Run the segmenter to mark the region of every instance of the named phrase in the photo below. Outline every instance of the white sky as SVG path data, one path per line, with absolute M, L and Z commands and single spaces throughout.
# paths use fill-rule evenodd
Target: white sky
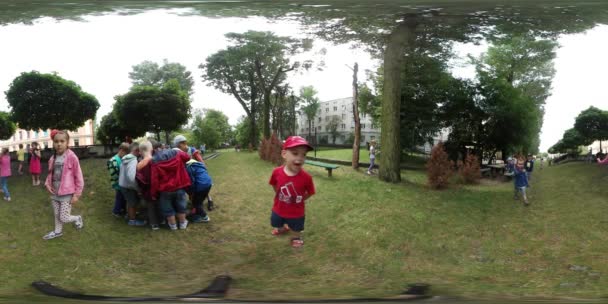
M 179 16 L 163 10 L 156 10 L 136 15 L 126 16 L 111 15 L 86 17 L 87 22 L 59 21 L 50 18 L 40 19 L 32 25 L 14 24 L 0 27 L 0 39 L 2 46 L 0 57 L 0 92 L 6 91 L 14 78 L 24 71 L 57 72 L 64 78 L 75 81 L 86 91 L 96 96 L 101 104 L 97 117 L 103 116 L 111 110 L 115 95 L 126 93 L 131 85 L 128 75 L 132 66 L 145 60 L 160 62 L 165 58 L 172 62 L 178 62 L 186 66 L 194 75 L 195 85 L 193 99 L 193 108 L 213 108 L 223 111 L 230 119 L 230 123 L 235 124 L 244 111 L 232 96 L 219 92 L 201 82 L 201 70 L 197 67 L 209 55 L 227 46 L 224 33 L 252 30 L 272 31 L 279 35 L 302 37 L 299 25 L 293 21 L 269 22 L 262 18 L 208 18 L 197 16 Z M 565 130 L 573 126 L 574 119 L 578 113 L 591 105 L 608 110 L 608 93 L 605 74 L 608 69 L 608 60 L 604 59 L 608 51 L 608 26 L 601 25 L 585 33 L 564 36 L 559 39 L 560 46 L 555 63 L 556 73 L 553 83 L 553 95 L 547 100 L 545 119 L 541 136 L 541 152 L 545 150 L 559 140 Z M 290 75 L 289 82 L 296 90 L 305 85 L 312 85 L 319 91 L 318 95 L 322 101 L 351 96 L 352 71 L 345 65 L 351 66 L 356 60 L 360 67 L 359 80 L 365 80 L 365 69 L 375 69 L 378 63 L 370 58 L 369 54 L 361 50 L 353 50 L 347 45 L 335 45 L 315 39 L 315 49 L 308 56 L 318 60 L 322 57 L 314 53 L 323 47 L 327 49 L 327 54 L 321 58 L 327 63 L 323 71 L 312 70 Z M 463 56 L 470 52 L 478 56 L 486 47 L 467 44 L 457 44 L 456 52 Z M 469 66 L 453 68 L 456 76 L 469 77 L 473 74 Z M 0 94 L 0 110 L 9 110 L 4 94 Z

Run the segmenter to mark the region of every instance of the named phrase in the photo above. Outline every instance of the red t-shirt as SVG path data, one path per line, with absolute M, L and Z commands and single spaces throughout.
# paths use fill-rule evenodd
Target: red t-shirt
M 284 218 L 297 218 L 304 217 L 305 213 L 305 206 L 304 197 L 315 194 L 314 184 L 311 176 L 302 169 L 299 173 L 294 176 L 288 176 L 284 171 L 284 166 L 282 166 L 274 169 L 269 181 L 269 184 L 273 186 L 278 190 L 275 196 L 272 211 Z

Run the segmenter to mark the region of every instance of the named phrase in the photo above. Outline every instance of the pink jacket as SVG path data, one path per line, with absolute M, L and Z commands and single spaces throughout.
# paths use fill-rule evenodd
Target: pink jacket
M 83 177 L 78 158 L 74 152 L 68 149 L 65 153 L 66 156 L 61 178 L 61 183 L 57 195 L 63 195 L 74 194 L 75 197 L 80 197 L 84 187 Z M 53 189 L 52 182 L 52 175 L 54 163 L 54 156 L 49 159 L 49 173 L 44 184 L 49 191 Z
M 0 176 L 3 177 L 7 177 L 12 175 L 11 170 L 11 162 L 9 154 L 0 156 Z

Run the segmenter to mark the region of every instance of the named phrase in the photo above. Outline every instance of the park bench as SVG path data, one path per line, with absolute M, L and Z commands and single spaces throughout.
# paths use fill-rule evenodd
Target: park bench
M 491 171 L 491 168 L 482 168 L 481 167 L 480 172 L 482 176 L 489 175 L 490 175 Z
M 335 169 L 339 168 L 339 166 L 337 165 L 326 163 L 316 161 L 308 160 L 307 160 L 306 159 L 305 164 L 309 165 L 314 166 L 325 168 L 328 172 L 328 177 L 331 177 L 332 175 L 332 170 Z

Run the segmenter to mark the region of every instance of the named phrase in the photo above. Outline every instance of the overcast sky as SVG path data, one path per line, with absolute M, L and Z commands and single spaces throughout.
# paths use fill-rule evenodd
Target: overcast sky
M 197 67 L 209 55 L 227 46 L 224 33 L 252 30 L 272 31 L 279 35 L 302 36 L 300 27 L 294 22 L 269 22 L 262 18 L 208 18 L 196 16 L 179 16 L 159 10 L 131 16 L 106 15 L 85 17 L 87 22 L 59 21 L 47 18 L 39 20 L 32 25 L 13 24 L 0 27 L 0 39 L 2 46 L 0 61 L 0 92 L 6 91 L 11 81 L 23 71 L 58 72 L 60 76 L 80 84 L 84 90 L 95 95 L 102 104 L 97 116 L 102 117 L 111 110 L 115 95 L 126 93 L 131 85 L 128 75 L 132 65 L 148 60 L 160 62 L 165 59 L 183 64 L 194 74 L 195 84 L 193 99 L 193 108 L 211 108 L 221 110 L 230 118 L 230 123 L 235 124 L 244 111 L 232 96 L 221 93 L 201 82 L 201 70 Z M 608 61 L 604 58 L 608 51 L 608 26 L 599 26 L 586 33 L 564 36 L 559 39 L 560 46 L 555 63 L 556 73 L 553 84 L 553 95 L 547 100 L 545 120 L 541 137 L 541 152 L 545 150 L 561 138 L 563 131 L 572 127 L 576 114 L 591 105 L 608 110 L 608 93 L 605 73 L 608 69 Z M 365 51 L 353 49 L 347 45 L 334 45 L 317 39 L 313 51 L 301 57 L 323 59 L 326 65 L 323 71 L 305 71 L 290 75 L 289 82 L 296 89 L 305 85 L 312 85 L 319 91 L 318 95 L 322 101 L 351 96 L 352 71 L 347 67 L 358 61 L 360 68 L 359 79 L 365 79 L 365 69 L 375 69 L 378 64 Z M 468 53 L 479 54 L 486 47 L 459 44 L 456 49 L 462 57 Z M 473 75 L 469 66 L 454 68 L 455 75 L 465 77 Z M 4 94 L 0 94 L 0 110 L 9 110 Z M 322 56 L 317 52 L 324 47 L 328 52 Z

